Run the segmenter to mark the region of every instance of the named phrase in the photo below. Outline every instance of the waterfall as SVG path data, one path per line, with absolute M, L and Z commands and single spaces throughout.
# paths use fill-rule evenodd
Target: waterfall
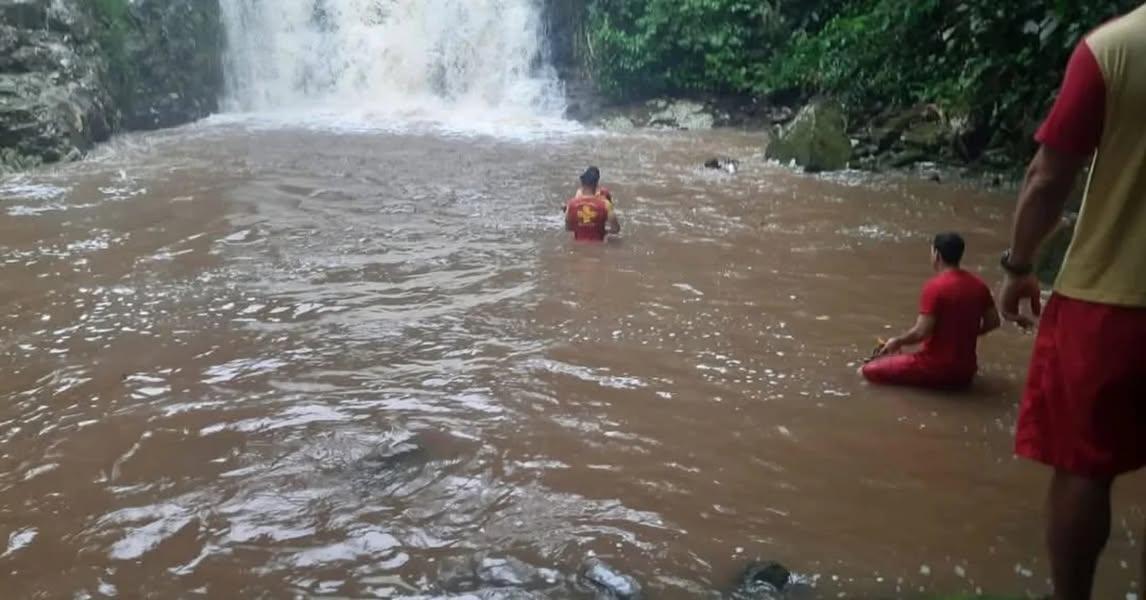
M 546 57 L 541 0 L 222 0 L 227 37 L 225 109 L 235 113 L 300 109 L 361 109 L 392 114 L 419 114 L 434 110 L 455 113 L 560 117 L 565 108 L 562 84 Z

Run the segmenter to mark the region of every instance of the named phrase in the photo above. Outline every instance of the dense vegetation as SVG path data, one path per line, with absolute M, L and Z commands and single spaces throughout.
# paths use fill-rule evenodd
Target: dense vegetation
M 947 113 L 965 116 L 995 136 L 995 146 L 1004 139 L 1025 138 L 1055 91 L 1064 64 L 1077 41 L 1090 29 L 1113 16 L 1140 5 L 1139 0 L 1049 0 L 647 0 L 590 0 L 588 35 L 589 61 L 602 90 L 617 98 L 631 98 L 652 94 L 712 93 L 763 96 L 783 91 L 837 96 L 853 113 L 935 102 Z

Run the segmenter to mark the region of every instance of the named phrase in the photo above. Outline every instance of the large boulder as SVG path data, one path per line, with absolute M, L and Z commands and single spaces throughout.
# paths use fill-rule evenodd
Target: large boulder
M 846 122 L 843 109 L 839 104 L 831 100 L 819 99 L 805 106 L 788 125 L 782 128 L 768 146 L 766 157 L 785 163 L 794 163 L 809 172 L 834 171 L 846 168 L 852 156 L 852 143 L 846 132 Z

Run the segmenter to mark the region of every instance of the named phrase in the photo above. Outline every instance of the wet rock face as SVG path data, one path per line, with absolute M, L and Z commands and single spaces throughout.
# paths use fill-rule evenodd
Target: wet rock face
M 106 72 L 100 57 L 100 51 L 91 35 L 95 25 L 87 12 L 67 3 L 44 0 L 0 0 L 0 171 L 28 168 L 44 163 L 77 158 L 95 142 L 107 139 L 115 124 L 113 103 L 108 90 Z
M 138 26 L 126 41 L 127 61 L 133 71 L 128 78 L 129 86 L 122 103 L 123 123 L 126 129 L 143 130 L 175 126 L 204 118 L 217 110 L 223 84 L 222 52 L 223 34 L 218 0 L 142 0 L 132 5 L 131 13 Z
M 700 131 L 712 129 L 720 123 L 728 121 L 730 117 L 711 103 L 679 99 L 660 98 L 637 104 L 610 107 L 606 109 L 598 107 L 590 114 L 585 115 L 585 119 L 607 130 L 616 131 L 628 131 L 641 128 Z
M 804 107 L 788 125 L 782 128 L 767 148 L 767 157 L 785 163 L 794 163 L 809 172 L 835 171 L 846 168 L 852 155 L 852 143 L 846 132 L 846 122 L 842 108 L 838 103 L 828 100 L 816 100 Z
M 206 116 L 215 110 L 222 86 L 221 49 L 222 31 L 217 0 L 139 0 L 129 3 L 125 19 L 114 24 L 89 0 L 0 0 L 0 172 L 30 168 L 46 163 L 75 159 L 119 129 L 147 129 L 177 125 Z M 115 27 L 115 36 L 108 35 L 109 27 Z

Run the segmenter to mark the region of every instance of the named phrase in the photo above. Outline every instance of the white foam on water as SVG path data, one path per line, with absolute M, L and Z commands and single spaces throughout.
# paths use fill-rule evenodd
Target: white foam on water
M 4 558 L 12 555 L 31 544 L 38 535 L 38 530 L 34 528 L 25 528 L 12 533 L 9 537 L 7 548 L 0 558 Z
M 511 137 L 576 130 L 576 126 L 562 119 L 565 109 L 564 86 L 546 59 L 541 0 L 275 0 L 225 0 L 222 4 L 228 43 L 226 62 L 226 118 L 258 126 L 297 126 L 356 131 L 409 131 L 426 130 Z

